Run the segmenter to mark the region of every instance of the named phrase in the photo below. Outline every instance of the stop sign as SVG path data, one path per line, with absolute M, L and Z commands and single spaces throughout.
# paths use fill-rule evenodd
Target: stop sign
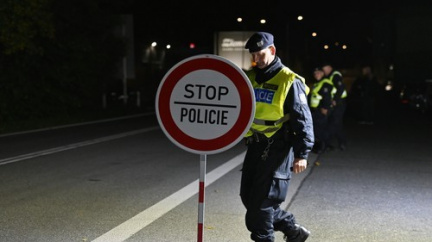
M 193 153 L 204 154 L 214 154 L 229 149 L 242 139 L 252 123 L 255 110 L 255 101 L 253 88 L 244 72 L 238 67 L 227 59 L 214 55 L 197 55 L 181 61 L 168 71 L 159 85 L 156 97 L 156 112 L 160 126 L 169 139 L 179 147 Z

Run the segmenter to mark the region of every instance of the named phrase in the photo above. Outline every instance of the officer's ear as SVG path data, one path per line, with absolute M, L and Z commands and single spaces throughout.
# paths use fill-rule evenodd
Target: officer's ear
M 275 55 L 276 53 L 276 47 L 274 45 L 270 45 L 272 46 L 269 46 L 269 48 L 271 52 L 272 55 Z

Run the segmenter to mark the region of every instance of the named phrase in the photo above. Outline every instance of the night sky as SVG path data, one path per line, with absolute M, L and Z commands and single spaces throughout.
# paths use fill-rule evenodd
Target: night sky
M 136 33 L 137 40 L 143 43 L 150 41 L 168 42 L 185 47 L 190 42 L 196 43 L 197 48 L 201 48 L 205 51 L 213 48 L 213 34 L 217 31 L 239 31 L 243 30 L 250 31 L 258 30 L 271 32 L 275 35 L 277 45 L 279 40 L 280 48 L 284 48 L 285 42 L 289 42 L 293 45 L 300 45 L 309 38 L 312 31 L 316 31 L 322 41 L 334 42 L 338 41 L 346 43 L 357 48 L 368 48 L 367 44 L 372 40 L 372 21 L 377 15 L 390 14 L 393 10 L 381 2 L 374 1 L 373 5 L 368 5 L 366 1 L 352 1 L 348 4 L 329 4 L 317 1 L 284 1 L 280 0 L 260 1 L 202 1 L 197 0 L 181 1 L 174 1 L 160 0 L 151 2 L 136 1 L 132 11 L 135 17 Z M 301 15 L 305 18 L 302 22 L 297 21 L 297 15 Z M 242 23 L 236 23 L 237 16 L 244 18 Z M 267 22 L 264 26 L 258 22 L 263 17 Z M 291 47 L 295 50 L 296 46 Z
M 214 33 L 218 31 L 267 31 L 275 34 L 275 43 L 282 58 L 289 65 L 299 58 L 308 69 L 325 58 L 344 68 L 352 68 L 367 62 L 374 62 L 378 58 L 387 65 L 392 64 L 401 52 L 410 52 L 411 46 L 420 46 L 418 40 L 431 39 L 430 28 L 422 31 L 424 26 L 430 26 L 432 9 L 432 2 L 400 1 L 306 1 L 289 1 L 285 0 L 247 1 L 243 0 L 229 1 L 224 0 L 208 1 L 199 0 L 177 1 L 159 0 L 150 2 L 144 1 L 135 1 L 130 11 L 134 16 L 135 26 L 136 48 L 142 48 L 154 41 L 163 44 L 171 44 L 173 49 L 187 49 L 190 43 L 194 43 L 196 48 L 194 53 L 213 53 Z M 432 49 L 427 43 L 419 47 L 431 53 Z M 423 15 L 428 23 L 423 26 L 417 17 Z M 328 51 L 323 51 L 324 44 L 329 44 L 332 48 Z M 264 26 L 258 22 L 261 18 L 268 20 Z M 348 45 L 347 51 L 339 51 L 342 45 Z M 238 17 L 244 18 L 242 23 L 235 22 Z M 319 34 L 315 39 L 310 36 L 312 32 Z M 301 21 L 296 20 L 299 15 L 305 18 Z M 404 28 L 399 27 L 406 23 Z M 414 24 L 411 28 L 410 21 Z

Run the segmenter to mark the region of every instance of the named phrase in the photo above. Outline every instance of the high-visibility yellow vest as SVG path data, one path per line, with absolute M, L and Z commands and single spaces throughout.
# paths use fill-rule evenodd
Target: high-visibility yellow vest
M 246 72 L 247 75 L 252 84 L 254 91 L 256 103 L 255 112 L 255 117 L 250 129 L 245 136 L 251 136 L 255 133 L 261 133 L 269 137 L 273 135 L 281 128 L 283 123 L 289 119 L 289 114 L 285 115 L 283 107 L 285 102 L 286 97 L 291 86 L 295 79 L 299 79 L 304 83 L 307 93 L 309 89 L 305 83 L 304 78 L 291 71 L 288 67 L 285 67 L 271 79 L 265 82 L 260 84 L 256 82 L 256 76 L 255 72 L 251 70 Z
M 342 74 L 338 71 L 334 71 L 330 77 L 329 78 L 333 86 L 335 87 L 334 82 L 333 84 L 333 79 L 335 75 L 340 75 L 342 78 Z M 345 88 L 341 96 L 341 98 L 346 98 L 347 96 L 347 92 Z M 335 94 L 337 90 L 334 87 L 332 95 L 334 95 Z
M 326 78 L 323 78 L 323 79 L 315 83 L 314 84 L 311 91 L 310 102 L 310 107 L 315 108 L 317 108 L 319 105 L 323 97 L 319 93 L 324 83 L 330 84 L 333 87 L 332 90 L 330 90 L 331 97 L 333 97 L 334 93 L 336 92 L 336 88 L 335 88 L 330 80 Z

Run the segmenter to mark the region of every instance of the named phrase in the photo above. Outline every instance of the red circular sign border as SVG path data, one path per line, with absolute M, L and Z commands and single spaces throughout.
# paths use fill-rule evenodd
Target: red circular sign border
M 249 126 L 254 110 L 254 101 L 250 94 L 250 88 L 246 80 L 239 83 L 239 81 L 232 81 L 239 92 L 240 100 L 240 110 L 238 118 L 236 122 L 230 130 L 224 134 L 214 139 L 208 140 L 197 139 L 188 135 L 178 128 L 172 117 L 170 110 L 170 102 L 172 91 L 179 80 L 187 74 L 193 71 L 206 69 L 216 71 L 222 73 L 231 80 L 243 80 L 246 78 L 235 67 L 230 65 L 220 57 L 207 55 L 201 55 L 186 59 L 182 62 L 175 66 L 165 75 L 159 88 L 158 99 L 158 112 L 160 121 L 168 135 L 179 144 L 191 150 L 198 151 L 197 153 L 214 153 L 230 145 L 243 135 L 245 128 Z

